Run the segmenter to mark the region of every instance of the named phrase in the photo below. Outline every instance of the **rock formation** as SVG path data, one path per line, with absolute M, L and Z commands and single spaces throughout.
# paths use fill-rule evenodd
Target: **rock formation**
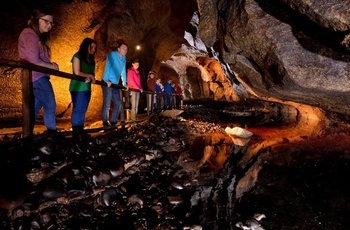
M 106 55 L 118 39 L 125 39 L 129 44 L 128 60 L 134 56 L 139 56 L 141 61 L 140 69 L 146 82 L 146 74 L 150 69 L 154 70 L 161 79 L 171 78 L 182 86 L 186 100 L 209 98 L 216 100 L 235 101 L 250 97 L 286 103 L 293 102 L 319 107 L 324 110 L 349 115 L 349 96 L 347 87 L 349 80 L 349 15 L 347 11 L 350 3 L 344 0 L 319 1 L 315 0 L 282 0 L 273 2 L 260 0 L 230 1 L 225 0 L 171 1 L 73 1 L 50 1 L 50 6 L 55 8 L 53 36 L 53 59 L 57 60 L 61 71 L 71 72 L 70 59 L 84 37 L 93 37 L 98 43 L 98 57 L 97 74 L 98 78 L 102 76 Z M 20 32 L 26 25 L 26 21 L 35 5 L 14 0 L 5 4 L 1 9 L 1 49 L 1 58 L 17 60 L 17 38 Z M 1 67 L 0 85 L 3 89 L 0 96 L 2 118 L 19 118 L 21 113 L 20 85 L 18 80 L 19 70 Z M 70 102 L 67 79 L 52 78 L 58 103 L 58 113 L 64 110 Z M 101 109 L 101 87 L 94 86 L 91 107 L 87 117 L 98 117 Z M 140 45 L 141 49 L 136 51 L 136 45 Z M 69 118 L 68 112 L 63 118 Z

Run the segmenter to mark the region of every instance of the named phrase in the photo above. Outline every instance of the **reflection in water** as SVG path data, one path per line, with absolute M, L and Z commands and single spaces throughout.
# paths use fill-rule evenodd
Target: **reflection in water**
M 250 140 L 250 138 L 242 138 L 231 136 L 232 139 L 234 144 L 238 146 L 243 146 L 247 145 Z
M 272 149 L 276 146 L 287 143 L 294 144 L 316 136 L 324 129 L 325 121 L 325 117 L 323 113 L 320 109 L 309 106 L 294 103 L 284 104 L 261 101 L 255 101 L 247 104 L 242 108 L 236 106 L 238 105 L 226 106 L 221 112 L 220 117 L 224 121 L 220 124 L 225 127 L 225 134 L 219 133 L 205 134 L 196 138 L 193 143 L 189 151 L 191 159 L 200 160 L 200 166 L 209 166 L 210 169 L 219 169 L 231 153 L 240 152 L 243 156 L 240 162 L 240 166 L 244 168 L 249 163 L 251 163 L 252 159 L 257 157 L 258 153 L 266 149 Z M 239 147 L 244 147 L 244 153 Z M 243 125 L 245 128 L 238 127 Z M 231 149 L 227 147 L 231 145 Z M 229 126 L 236 126 L 232 128 Z
M 344 225 L 347 221 L 347 217 L 343 214 L 349 205 L 348 198 L 349 190 L 345 178 L 349 171 L 349 162 L 348 151 L 350 144 L 349 126 L 337 120 L 328 119 L 322 110 L 309 106 L 289 102 L 287 106 L 277 104 L 272 111 L 264 110 L 264 112 L 256 111 L 248 113 L 249 109 L 237 111 L 232 108 L 232 112 L 226 111 L 229 117 L 224 117 L 228 122 L 221 125 L 230 126 L 240 126 L 255 134 L 249 139 L 244 140 L 244 147 L 231 136 L 232 148 L 222 169 L 218 176 L 217 183 L 211 193 L 215 202 L 208 199 L 207 210 L 227 211 L 219 216 L 215 216 L 216 220 L 225 215 L 229 226 L 239 223 L 245 223 L 255 213 L 263 212 L 266 217 L 262 222 L 265 229 L 347 229 Z M 237 122 L 244 120 L 240 118 L 245 118 L 245 122 Z M 251 122 L 250 118 L 257 123 Z M 222 201 L 218 205 L 217 201 Z
M 294 105 L 290 104 L 271 102 L 256 100 L 252 100 L 250 101 L 246 101 L 243 105 L 237 106 L 237 104 L 226 105 L 221 109 L 223 117 L 229 122 L 231 116 L 231 121 L 236 121 L 238 119 L 246 123 L 242 125 L 255 126 L 253 127 L 264 126 L 272 126 L 289 125 L 298 122 L 299 117 L 300 113 L 299 108 Z
M 223 165 L 227 158 L 230 153 L 231 148 L 233 141 L 228 135 L 217 133 L 214 134 L 206 134 L 196 137 L 193 142 L 189 150 L 189 157 L 194 160 L 198 161 L 200 167 L 206 164 L 207 169 L 213 170 L 222 168 Z

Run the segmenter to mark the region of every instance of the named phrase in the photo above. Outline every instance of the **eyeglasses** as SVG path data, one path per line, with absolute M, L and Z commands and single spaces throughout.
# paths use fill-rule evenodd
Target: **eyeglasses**
M 42 20 L 47 24 L 45 25 L 49 25 L 50 24 L 53 28 L 54 24 L 54 23 L 46 19 L 42 18 L 39 18 Z

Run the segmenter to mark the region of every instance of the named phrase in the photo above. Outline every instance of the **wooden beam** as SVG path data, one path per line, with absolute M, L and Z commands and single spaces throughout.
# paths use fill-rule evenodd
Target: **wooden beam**
M 23 69 L 22 72 L 21 83 L 22 81 L 22 117 L 23 115 L 22 133 L 23 137 L 28 137 L 28 136 L 33 134 L 34 122 L 35 122 L 34 113 L 34 105 L 33 90 L 31 78 L 31 71 L 27 69 Z
M 32 86 L 31 75 L 31 71 L 35 71 L 45 73 L 51 76 L 55 76 L 69 79 L 81 81 L 85 81 L 86 78 L 78 75 L 63 72 L 40 66 L 30 63 L 22 61 L 17 61 L 0 58 L 0 66 L 5 66 L 22 69 L 22 80 L 21 78 L 22 86 L 22 102 L 23 124 L 22 128 L 23 132 L 23 137 L 27 137 L 33 133 L 36 118 L 34 118 L 34 98 Z M 120 89 L 121 101 L 121 109 L 120 113 L 122 126 L 125 126 L 125 115 L 123 97 L 123 92 L 126 88 L 120 85 L 112 84 L 111 87 Z M 94 84 L 105 86 L 107 86 L 106 82 L 100 80 L 96 80 Z M 153 98 L 154 92 L 148 91 L 143 91 L 143 93 L 152 95 L 151 99 L 152 107 L 151 105 L 153 111 Z M 140 90 L 129 88 L 129 91 L 138 91 Z M 147 111 L 149 117 L 151 111 Z

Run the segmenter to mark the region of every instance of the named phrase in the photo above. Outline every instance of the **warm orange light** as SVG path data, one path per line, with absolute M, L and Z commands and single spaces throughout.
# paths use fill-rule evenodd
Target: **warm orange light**
M 136 47 L 136 51 L 137 49 L 138 51 L 141 49 L 140 45 L 137 45 Z

